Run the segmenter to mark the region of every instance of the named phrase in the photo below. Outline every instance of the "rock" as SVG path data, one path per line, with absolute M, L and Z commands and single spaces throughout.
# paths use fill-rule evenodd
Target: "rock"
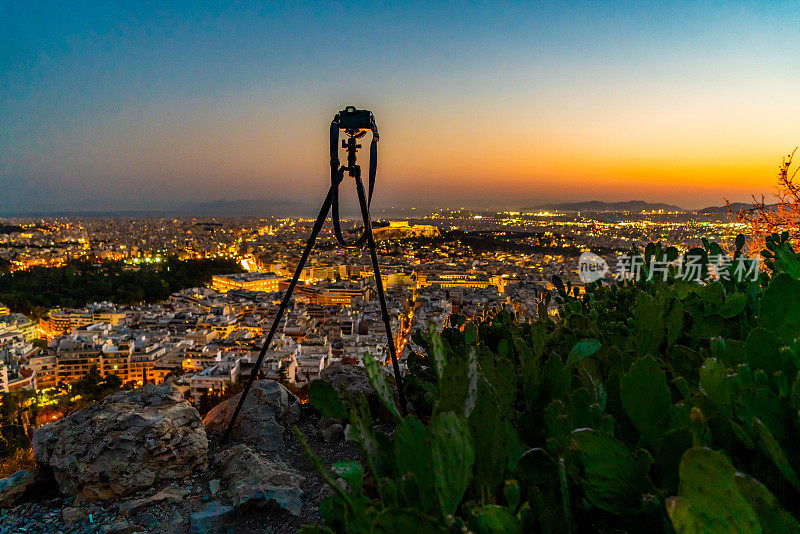
M 130 534 L 136 531 L 135 527 L 130 522 L 123 518 L 121 518 L 116 520 L 110 524 L 104 526 L 102 530 L 103 534 Z
M 119 505 L 119 510 L 121 514 L 128 515 L 133 513 L 143 508 L 149 508 L 157 504 L 165 502 L 176 503 L 181 503 L 189 491 L 183 488 L 172 486 L 168 486 L 151 496 L 132 500 L 123 503 Z
M 304 477 L 285 463 L 268 459 L 257 454 L 244 444 L 239 444 L 219 452 L 214 458 L 214 463 L 226 485 L 223 494 L 227 502 L 236 507 L 247 504 L 263 505 L 273 500 L 278 506 L 294 515 L 299 515 L 302 507 L 301 497 L 303 493 L 301 486 Z
M 380 400 L 376 392 L 369 382 L 365 368 L 357 365 L 336 363 L 327 367 L 320 372 L 320 378 L 329 382 L 340 394 L 343 401 L 349 398 L 357 402 L 363 394 L 367 401 L 374 416 L 382 420 L 390 421 L 394 419 Z M 397 394 L 393 376 L 388 368 L 381 368 L 387 374 L 388 382 L 397 403 Z
M 234 426 L 232 436 L 234 441 L 247 444 L 262 452 L 275 456 L 285 449 L 284 434 L 289 431 L 290 427 L 298 422 L 300 411 L 298 399 L 281 384 L 271 380 L 261 380 L 254 383 Z M 241 397 L 241 393 L 214 407 L 203 420 L 206 430 L 220 433 L 224 432 Z
M 331 443 L 339 440 L 343 438 L 344 434 L 344 428 L 342 424 L 335 423 L 319 431 L 321 436 L 326 443 Z
M 318 421 L 316 427 L 318 431 L 322 431 L 334 424 L 341 423 L 342 421 L 338 419 L 330 418 L 326 416 L 321 416 Z
M 33 453 L 36 461 L 51 468 L 62 492 L 76 496 L 81 500 L 109 499 L 129 494 L 158 483 L 187 479 L 196 470 L 206 466 L 208 443 L 199 413 L 181 395 L 172 383 L 159 386 L 150 385 L 114 394 L 57 422 L 35 429 L 33 441 Z
M 0 508 L 10 508 L 26 495 L 34 486 L 36 482 L 36 477 L 32 472 L 25 470 L 15 472 L 9 478 L 0 479 Z
M 224 532 L 226 521 L 233 511 L 233 507 L 225 505 L 218 501 L 211 501 L 202 511 L 191 514 L 190 531 L 193 534 L 209 534 L 219 532 Z
M 174 510 L 172 516 L 170 517 L 168 522 L 170 531 L 182 531 L 184 521 L 183 517 L 178 510 Z
M 152 532 L 161 531 L 161 523 L 153 513 L 147 512 L 138 517 L 137 523 L 149 531 Z
M 66 507 L 62 509 L 62 519 L 65 524 L 69 526 L 73 526 L 82 523 L 95 523 L 95 517 L 98 513 L 99 509 L 91 505 L 88 506 L 82 506 Z
M 368 400 L 376 394 L 369 382 L 365 368 L 360 366 L 354 365 L 336 363 L 324 368 L 320 373 L 320 378 L 329 382 L 339 392 L 343 399 L 350 398 L 356 401 L 363 394 Z
M 209 481 L 209 491 L 212 497 L 216 496 L 220 489 L 220 487 L 221 483 L 219 479 L 213 479 Z

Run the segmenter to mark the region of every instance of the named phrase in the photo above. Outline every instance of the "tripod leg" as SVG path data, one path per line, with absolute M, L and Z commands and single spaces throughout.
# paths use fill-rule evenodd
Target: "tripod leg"
M 279 307 L 277 314 L 274 319 L 266 339 L 262 347 L 254 368 L 243 391 L 237 406 L 223 436 L 223 442 L 227 442 L 250 389 L 256 377 L 260 370 L 266 353 L 276 331 L 279 323 L 287 307 L 304 266 L 307 261 L 316 239 L 327 217 L 332 201 L 333 188 L 331 187 L 316 220 L 306 246 L 289 285 Z
M 360 176 L 356 175 L 355 179 L 356 183 L 356 187 L 363 219 L 364 231 L 367 236 L 367 241 L 370 253 L 383 320 L 385 327 L 390 355 L 396 380 L 399 399 L 403 416 L 407 415 L 407 403 L 404 391 L 402 377 L 397 358 L 395 345 L 390 323 L 390 319 L 386 302 L 374 238 L 372 231 L 370 217 L 368 211 L 364 189 Z

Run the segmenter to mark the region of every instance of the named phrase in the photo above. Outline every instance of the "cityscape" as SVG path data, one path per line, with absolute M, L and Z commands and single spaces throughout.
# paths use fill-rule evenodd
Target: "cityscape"
M 0 0 L 0 534 L 800 534 L 800 139 L 796 118 L 800 116 L 800 3 L 751 1 L 401 2 L 48 2 Z
M 116 374 L 123 384 L 159 383 L 172 376 L 196 406 L 203 394 L 222 394 L 225 389 L 248 380 L 262 342 L 293 273 L 313 221 L 299 218 L 64 218 L 5 220 L 0 255 L 5 264 L 6 276 L 29 269 L 61 267 L 73 262 L 121 263 L 126 271 L 157 269 L 171 256 L 180 260 L 225 259 L 238 267 L 237 272 L 214 274 L 208 284 L 174 292 L 161 302 L 78 302 L 75 307 L 39 310 L 36 318 L 4 305 L 1 311 L 2 391 L 24 388 L 45 390 L 84 378 L 94 365 L 101 376 Z M 387 290 L 394 341 L 402 365 L 412 349 L 409 333 L 433 323 L 440 331 L 451 314 L 471 316 L 504 304 L 532 318 L 544 294 L 556 292 L 551 280 L 554 274 L 581 288 L 577 258 L 583 251 L 597 252 L 613 267 L 620 256 L 653 242 L 665 242 L 687 250 L 703 241 L 728 242 L 746 228 L 719 209 L 709 213 L 685 212 L 497 212 L 446 208 L 410 219 L 379 221 L 375 224 L 383 286 Z M 319 377 L 321 370 L 335 362 L 360 363 L 364 351 L 389 364 L 372 271 L 366 251 L 338 248 L 328 227 L 307 266 L 303 270 L 288 313 L 282 318 L 273 346 L 269 348 L 264 377 L 281 378 L 299 387 Z

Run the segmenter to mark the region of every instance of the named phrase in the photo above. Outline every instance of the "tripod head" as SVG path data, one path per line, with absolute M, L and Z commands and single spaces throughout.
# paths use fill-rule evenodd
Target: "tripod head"
M 368 110 L 360 110 L 352 106 L 348 106 L 336 114 L 331 124 L 331 163 L 332 171 L 342 176 L 345 171 L 353 178 L 360 177 L 360 166 L 356 165 L 356 151 L 363 146 L 355 142 L 371 131 L 373 135 L 370 150 L 370 182 L 369 187 L 370 199 L 374 182 L 375 170 L 377 163 L 377 143 L 379 136 L 373 113 Z M 342 140 L 341 147 L 347 151 L 347 165 L 339 168 L 338 149 L 338 140 L 340 131 L 348 137 Z

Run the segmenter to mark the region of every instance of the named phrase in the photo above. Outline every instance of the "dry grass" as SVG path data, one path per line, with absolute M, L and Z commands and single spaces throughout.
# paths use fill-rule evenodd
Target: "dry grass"
M 728 207 L 729 217 L 736 222 L 749 224 L 751 231 L 751 235 L 748 242 L 750 255 L 757 254 L 765 248 L 765 238 L 774 233 L 780 233 L 785 231 L 789 233 L 789 241 L 795 250 L 800 249 L 800 185 L 796 181 L 800 167 L 790 170 L 797 147 L 793 152 L 783 158 L 779 166 L 777 190 L 774 195 L 778 203 L 773 206 L 766 204 L 764 195 L 760 200 L 753 197 L 754 206 L 747 210 L 740 210 L 737 214 L 732 213 L 729 202 Z
M 18 450 L 9 458 L 0 460 L 0 478 L 6 478 L 10 476 L 14 473 L 20 470 L 31 470 L 35 468 L 36 464 L 33 458 L 31 449 L 29 448 L 22 450 Z

